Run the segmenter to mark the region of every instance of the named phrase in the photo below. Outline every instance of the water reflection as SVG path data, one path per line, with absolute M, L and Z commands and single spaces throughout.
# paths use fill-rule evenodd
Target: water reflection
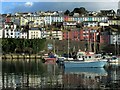
M 43 63 L 39 60 L 3 60 L 2 63 L 2 73 L 0 74 L 2 85 L 1 83 L 1 88 L 4 89 L 13 88 L 10 90 L 14 90 L 16 88 L 21 88 L 21 90 L 26 88 L 32 88 L 36 89 L 41 88 L 74 88 L 72 89 L 79 88 L 117 88 L 117 90 L 120 86 L 120 70 L 119 66 L 115 67 L 111 67 L 106 69 L 102 68 L 66 68 L 60 67 L 56 64 L 47 64 L 47 65 Z

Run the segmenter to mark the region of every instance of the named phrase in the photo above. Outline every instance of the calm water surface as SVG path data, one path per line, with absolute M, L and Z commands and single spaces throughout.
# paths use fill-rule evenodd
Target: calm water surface
M 54 88 L 60 89 L 64 89 L 62 88 L 68 89 L 70 88 L 75 89 L 79 89 L 83 88 L 88 89 L 106 89 L 104 88 L 111 89 L 120 89 L 120 66 L 117 66 L 113 65 L 108 68 L 65 68 L 61 67 L 56 64 L 45 64 L 43 63 L 39 60 L 3 60 L 1 61 L 2 65 L 2 72 L 0 72 L 0 88 L 3 90 L 36 90 L 40 89 L 39 90 L 47 88 L 49 88 L 56 89 Z

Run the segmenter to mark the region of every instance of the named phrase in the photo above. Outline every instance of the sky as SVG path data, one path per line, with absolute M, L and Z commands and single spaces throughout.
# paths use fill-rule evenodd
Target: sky
M 0 5 L 1 7 L 0 13 L 5 14 L 3 13 L 8 13 L 23 12 L 29 12 L 44 11 L 66 11 L 67 9 L 71 11 L 75 8 L 85 7 L 88 11 L 97 11 L 109 9 L 114 9 L 116 11 L 118 8 L 118 2 L 2 2 L 1 4 L 3 5 Z

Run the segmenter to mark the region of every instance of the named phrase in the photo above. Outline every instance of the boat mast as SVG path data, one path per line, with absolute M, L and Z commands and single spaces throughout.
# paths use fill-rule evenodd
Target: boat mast
M 69 57 L 69 29 L 68 31 L 68 59 Z

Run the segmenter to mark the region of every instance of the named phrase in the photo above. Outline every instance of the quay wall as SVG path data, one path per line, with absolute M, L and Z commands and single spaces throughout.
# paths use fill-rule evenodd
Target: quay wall
M 7 54 L 5 55 L 1 55 L 0 57 L 3 59 L 41 59 L 43 57 L 40 55 L 33 54 L 31 55 L 16 55 L 18 54 L 14 55 L 16 54 L 12 55 L 13 54 L 9 55 L 11 54 Z

